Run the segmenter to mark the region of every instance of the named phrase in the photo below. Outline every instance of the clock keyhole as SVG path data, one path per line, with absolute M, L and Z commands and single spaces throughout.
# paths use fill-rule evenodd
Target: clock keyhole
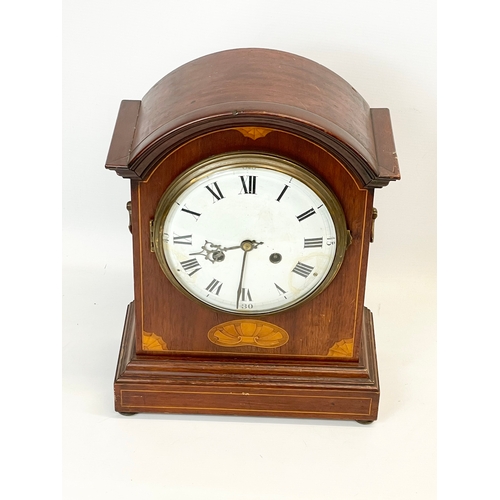
M 270 262 L 274 264 L 275 264 L 279 263 L 282 259 L 282 258 L 281 254 L 277 253 L 272 253 L 269 258 Z

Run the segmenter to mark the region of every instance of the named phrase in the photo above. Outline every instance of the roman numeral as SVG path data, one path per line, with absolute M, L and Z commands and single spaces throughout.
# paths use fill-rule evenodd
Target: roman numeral
M 278 292 L 278 293 L 280 296 L 286 294 L 284 293 L 288 293 L 279 286 L 275 283 L 274 284 L 275 286 Z
M 241 291 L 240 297 L 241 301 L 250 302 L 252 301 L 252 296 L 251 298 L 250 290 L 247 288 L 242 288 Z
M 305 278 L 307 278 L 313 269 L 311 266 L 298 262 L 294 269 L 291 271 Z
M 241 181 L 242 183 L 244 194 L 256 194 L 256 176 L 240 176 Z M 240 194 L 242 194 L 241 191 Z
M 214 198 L 214 204 L 217 200 L 218 201 L 224 197 L 217 183 L 216 182 L 208 186 L 205 186 L 207 190 L 211 193 Z
M 288 185 L 285 185 L 283 189 L 278 197 L 276 201 L 278 201 L 279 202 L 285 193 L 286 191 L 289 187 Z
M 297 218 L 299 221 L 300 222 L 313 215 L 316 213 L 314 209 L 312 208 L 310 208 L 310 209 L 303 213 L 297 216 Z
M 304 241 L 304 248 L 317 248 L 315 247 L 321 248 L 323 245 L 323 237 L 319 238 L 305 238 Z
M 215 295 L 219 295 L 219 293 L 223 284 L 224 283 L 222 283 L 215 279 L 214 278 L 206 288 L 206 290 L 212 293 L 215 293 Z
M 201 215 L 201 214 L 190 210 L 186 208 L 182 208 L 181 211 L 188 213 L 194 216 L 196 220 L 196 222 Z
M 173 243 L 176 244 L 192 245 L 192 235 L 184 235 L 182 236 L 174 236 L 173 239 Z
M 189 259 L 180 263 L 184 270 L 191 276 L 201 269 L 201 267 L 196 258 L 192 258 L 194 259 Z

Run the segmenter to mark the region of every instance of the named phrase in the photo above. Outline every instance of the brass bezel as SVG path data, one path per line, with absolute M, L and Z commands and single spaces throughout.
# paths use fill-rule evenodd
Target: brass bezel
M 175 179 L 162 196 L 156 210 L 152 225 L 152 247 L 162 271 L 176 289 L 196 302 L 216 311 L 241 316 L 264 316 L 283 312 L 299 306 L 322 293 L 333 280 L 340 270 L 347 248 L 351 242 L 351 236 L 346 224 L 345 216 L 341 204 L 331 190 L 313 173 L 305 167 L 297 163 L 279 156 L 264 153 L 244 152 L 236 152 L 214 156 L 195 164 Z M 337 233 L 336 237 L 337 241 L 335 256 L 329 271 L 321 283 L 307 295 L 297 302 L 279 309 L 267 312 L 260 312 L 228 310 L 211 305 L 194 296 L 179 282 L 171 271 L 164 254 L 162 233 L 165 220 L 171 208 L 181 193 L 191 185 L 201 179 L 209 172 L 217 172 L 242 167 L 254 167 L 265 168 L 283 173 L 295 178 L 310 188 L 323 202 L 331 216 Z

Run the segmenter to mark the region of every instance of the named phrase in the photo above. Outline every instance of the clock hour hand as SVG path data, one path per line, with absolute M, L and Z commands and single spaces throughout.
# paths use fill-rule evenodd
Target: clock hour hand
M 199 252 L 190 253 L 189 255 L 201 255 L 205 257 L 205 259 L 211 261 L 212 263 L 219 262 L 223 261 L 225 259 L 225 255 L 222 250 L 220 245 L 216 245 L 209 241 L 205 239 L 205 243 L 206 244 L 202 245 L 202 250 Z
M 262 242 L 257 242 L 254 240 L 245 240 L 245 241 L 240 244 L 240 245 L 229 247 L 223 247 L 219 249 L 222 251 L 226 251 L 236 249 L 240 249 L 240 248 L 246 251 L 248 251 L 256 248 L 260 245 L 264 243 Z M 247 249 L 243 247 L 244 244 L 247 245 Z M 251 248 L 248 246 L 252 244 Z
M 218 262 L 222 262 L 225 258 L 224 252 L 230 250 L 243 248 L 243 244 L 250 245 L 249 250 L 255 249 L 259 245 L 263 244 L 263 242 L 257 242 L 254 240 L 246 240 L 239 245 L 230 247 L 222 247 L 221 245 L 217 245 L 205 239 L 205 243 L 202 247 L 202 250 L 199 252 L 190 253 L 189 255 L 201 255 L 205 257 L 205 259 L 210 261 L 213 263 Z

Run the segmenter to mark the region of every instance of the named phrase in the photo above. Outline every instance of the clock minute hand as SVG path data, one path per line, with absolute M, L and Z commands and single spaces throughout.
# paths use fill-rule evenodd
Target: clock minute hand
M 247 250 L 244 250 L 244 254 L 243 257 L 241 270 L 239 283 L 237 291 L 236 308 L 237 310 L 239 306 L 240 295 L 241 296 L 242 287 L 244 272 L 246 259 L 248 252 Z
M 236 306 L 237 310 L 239 306 L 240 295 L 241 296 L 243 280 L 246 260 L 247 255 L 251 250 L 255 249 L 259 245 L 264 243 L 262 242 L 256 242 L 255 240 L 249 241 L 251 240 L 244 240 L 239 246 L 235 247 L 227 248 L 229 249 L 240 248 L 244 250 L 244 255 L 243 257 L 241 270 L 239 283 L 237 293 Z M 221 250 L 226 250 L 225 248 Z

